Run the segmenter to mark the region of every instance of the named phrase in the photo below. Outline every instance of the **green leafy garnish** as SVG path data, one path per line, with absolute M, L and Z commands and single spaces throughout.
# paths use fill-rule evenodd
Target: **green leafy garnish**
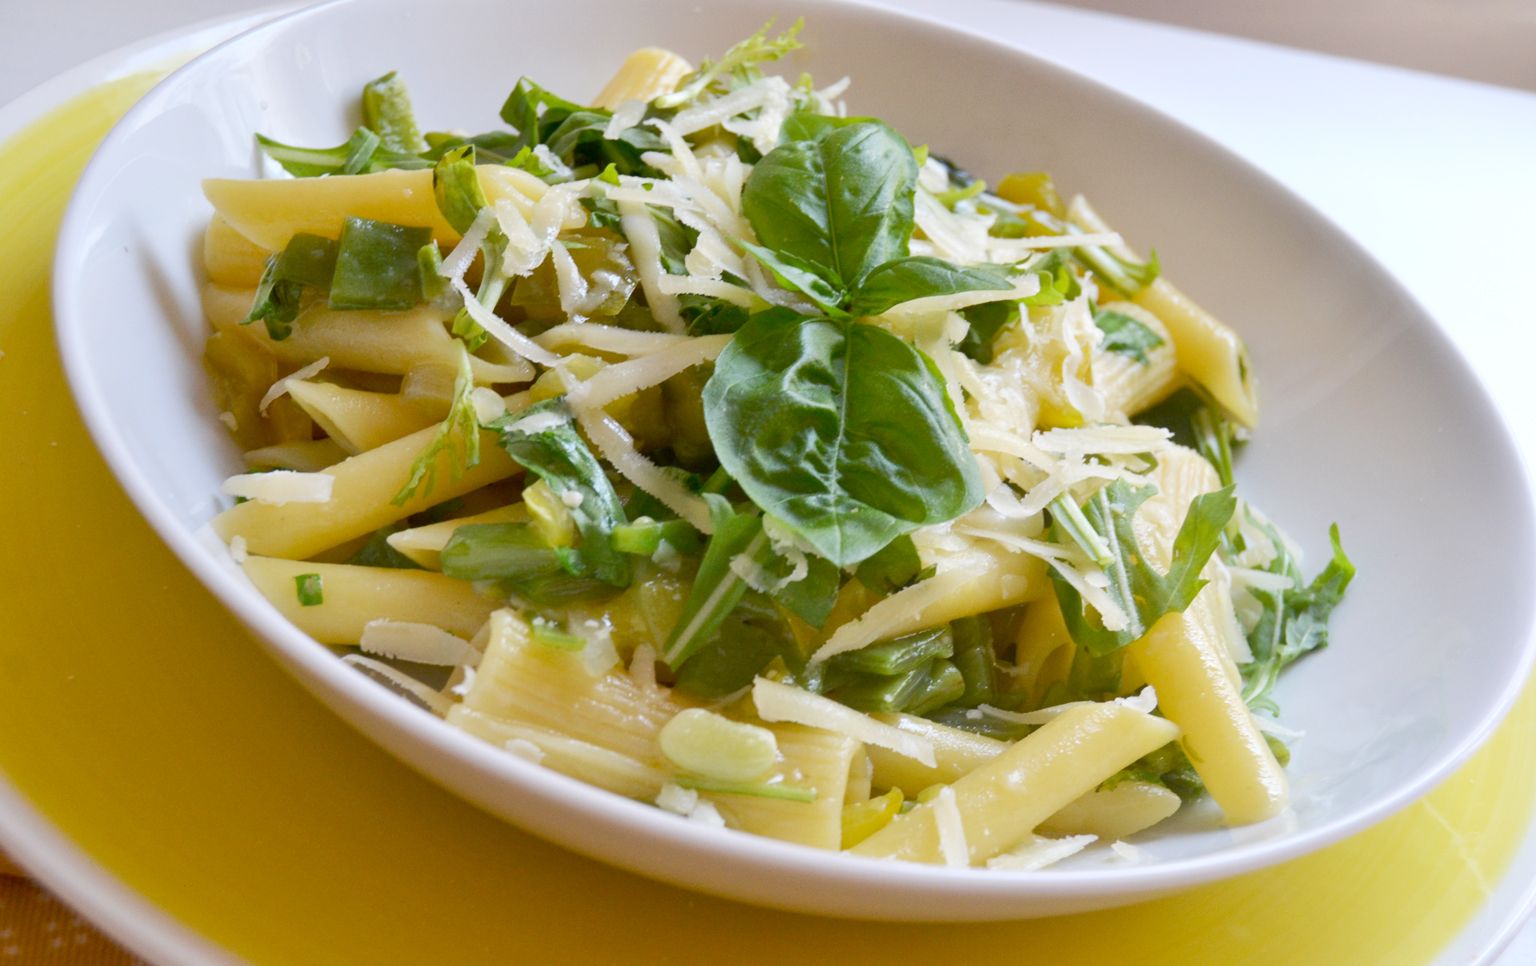
M 1171 432 L 1173 441 L 1183 446 L 1194 449 L 1214 467 L 1223 486 L 1230 486 L 1233 482 L 1233 448 L 1240 441 L 1233 425 L 1218 408 L 1208 402 L 1195 390 L 1187 388 L 1180 390 L 1159 404 L 1137 415 L 1135 422 L 1147 425 L 1161 426 Z
M 321 605 L 324 601 L 322 578 L 319 573 L 298 574 L 295 579 L 297 597 L 301 606 L 308 607 Z
M 433 168 L 434 197 L 439 210 L 454 229 L 462 234 L 468 231 L 488 202 L 479 183 L 476 167 L 476 147 L 466 145 L 446 152 Z M 488 311 L 493 311 L 510 281 L 503 267 L 503 259 L 508 241 L 500 226 L 493 225 L 480 243 L 482 275 L 475 297 Z M 470 314 L 467 308 L 461 306 L 453 319 L 452 330 L 472 352 L 483 344 L 489 336 Z
M 503 105 L 500 116 L 517 132 L 516 147 L 520 150 L 543 145 L 568 168 L 579 169 L 589 166 L 594 175 L 611 163 L 619 174 L 647 176 L 657 174 L 639 158 L 644 151 L 668 151 L 667 143 L 652 129 L 637 126 L 625 129 L 613 141 L 604 136 L 613 112 L 603 109 L 585 107 L 560 97 L 525 77 L 520 80 Z
M 480 457 L 479 419 L 472 398 L 474 382 L 469 353 L 461 344 L 453 398 L 449 411 L 434 436 L 414 462 L 408 480 L 390 501 L 397 506 L 402 506 L 421 492 L 430 493 L 435 486 L 439 457 L 445 453 L 449 454 L 454 478 L 459 478 L 470 468 L 478 465 Z
M 890 595 L 916 580 L 923 569 L 922 561 L 910 536 L 902 535 L 894 539 L 886 546 L 860 563 L 855 570 L 855 578 L 870 590 L 882 595 Z
M 1145 324 L 1129 315 L 1111 310 L 1099 310 L 1094 317 L 1094 324 L 1105 334 L 1100 349 L 1125 355 L 1144 365 L 1150 364 L 1147 352 L 1164 344 L 1164 340 Z
M 663 543 L 668 544 L 678 553 L 689 554 L 697 552 L 702 546 L 699 532 L 690 524 L 683 520 L 673 519 L 662 521 L 637 522 L 616 526 L 612 533 L 612 544 L 619 552 L 649 557 L 659 551 Z
M 560 557 L 530 525 L 522 523 L 465 524 L 456 528 L 441 553 L 441 570 L 448 576 L 464 580 L 501 580 L 522 584 L 560 573 L 564 568 Z
M 397 524 L 374 531 L 363 546 L 346 561 L 349 565 L 397 569 L 423 569 L 415 562 L 389 544 L 388 537 L 403 528 Z
M 1220 542 L 1222 534 L 1237 505 L 1230 486 L 1198 496 L 1191 503 L 1174 541 L 1171 566 L 1167 574 L 1159 573 L 1148 560 L 1137 539 L 1133 522 L 1137 509 L 1156 491 L 1152 486 L 1134 486 L 1121 478 L 1098 490 L 1081 509 L 1090 527 L 1100 536 L 1109 552 L 1109 564 L 1103 568 L 1109 580 L 1108 593 L 1128 619 L 1125 627 L 1115 632 L 1090 621 L 1088 609 L 1078 592 L 1057 573 L 1051 575 L 1069 634 L 1077 645 L 1093 657 L 1105 657 L 1141 637 L 1164 614 L 1184 610 L 1207 581 L 1198 576 Z M 1053 531 L 1062 539 L 1067 539 L 1060 521 L 1052 520 Z
M 804 319 L 782 309 L 754 315 L 716 360 L 715 371 L 704 389 L 706 423 L 720 463 L 752 500 L 839 568 L 858 564 L 904 533 L 962 515 L 983 499 L 979 470 L 940 375 L 918 350 L 882 328 L 844 320 Z
M 1278 556 L 1267 568 L 1270 572 L 1290 576 L 1294 583 L 1294 590 L 1269 592 L 1254 589 L 1250 591 L 1263 607 L 1263 612 L 1247 639 L 1254 659 L 1240 667 L 1244 683 L 1243 698 L 1250 706 L 1272 712 L 1277 710 L 1270 694 L 1280 673 L 1298 658 L 1328 645 L 1328 621 L 1333 610 L 1342 599 L 1355 574 L 1355 568 L 1342 548 L 1337 524 L 1329 530 L 1332 557 L 1322 571 L 1308 584 L 1304 584 L 1299 566 L 1278 534 L 1268 527 Z
M 848 310 L 855 316 L 878 315 L 901 303 L 920 298 L 989 290 L 1006 291 L 1014 288 L 1003 270 L 995 266 L 959 266 L 928 255 L 896 259 L 877 266 L 862 280 Z
M 343 175 L 363 173 L 369 170 L 375 154 L 382 142 L 378 134 L 365 127 L 359 127 L 346 142 L 331 148 L 305 148 L 284 144 L 259 134 L 255 136 L 263 151 L 282 166 L 287 173 L 296 177 L 315 177 L 334 174 Z
M 413 307 L 423 301 L 419 257 L 419 251 L 431 241 L 431 228 L 410 227 L 350 216 L 345 222 L 339 241 L 327 304 L 333 309 L 360 309 L 401 310 Z
M 580 543 L 574 550 L 560 553 L 567 570 L 574 575 L 589 576 L 619 588 L 628 585 L 631 575 L 629 558 L 613 547 L 612 530 L 627 522 L 625 511 L 602 467 L 568 418 L 555 425 L 533 431 L 517 428 L 527 420 L 547 414 L 565 417 L 564 401 L 557 398 L 540 403 L 515 414 L 508 414 L 490 425 L 500 432 L 500 445 L 512 459 L 543 479 L 568 508 L 580 534 Z
M 269 256 L 257 289 L 251 310 L 242 324 L 261 320 L 265 322 L 269 337 L 276 341 L 285 339 L 292 333 L 292 324 L 299 312 L 302 298 L 307 289 L 322 293 L 329 290 L 337 259 L 336 241 L 309 234 L 300 233 L 293 236 L 282 252 Z
M 674 92 L 657 97 L 652 103 L 660 109 L 674 109 L 694 100 L 707 91 L 726 92 L 741 83 L 749 83 L 761 77 L 760 65 L 774 61 L 802 46 L 797 38 L 804 21 L 798 18 L 787 30 L 775 37 L 768 37 L 773 24 L 771 20 L 752 35 L 734 45 L 716 61 L 705 60 L 694 73 L 685 78 Z
M 679 618 L 660 656 L 673 670 L 678 670 L 711 639 L 748 590 L 747 583 L 731 569 L 731 561 L 741 554 L 750 559 L 767 546 L 767 536 L 763 533 L 761 518 L 753 514 L 738 514 L 725 499 L 713 494 L 706 494 L 714 530 Z

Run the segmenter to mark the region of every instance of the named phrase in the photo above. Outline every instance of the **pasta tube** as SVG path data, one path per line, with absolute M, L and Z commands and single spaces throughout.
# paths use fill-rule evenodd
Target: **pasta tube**
M 325 433 L 349 454 L 354 455 L 410 434 L 440 421 L 447 413 L 447 405 L 434 406 L 404 398 L 397 394 L 377 393 L 351 389 L 326 383 L 289 380 L 288 393 Z
M 597 107 L 614 110 L 627 101 L 647 102 L 663 94 L 672 92 L 683 78 L 693 71 L 692 65 L 677 54 L 661 48 L 648 47 L 639 49 L 631 53 L 598 95 L 594 103 Z

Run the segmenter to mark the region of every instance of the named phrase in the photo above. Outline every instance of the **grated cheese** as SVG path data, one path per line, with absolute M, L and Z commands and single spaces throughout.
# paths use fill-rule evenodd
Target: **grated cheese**
M 1128 863 L 1135 863 L 1140 861 L 1142 857 L 1142 851 L 1137 847 L 1121 840 L 1117 840 L 1108 846 L 1116 858 Z
M 316 375 L 328 366 L 330 361 L 329 356 L 323 356 L 317 360 L 274 382 L 262 398 L 257 409 L 261 415 L 266 415 L 268 408 L 275 400 L 288 393 L 290 383 L 305 381 Z
M 432 624 L 384 619 L 375 619 L 365 624 L 359 643 L 362 650 L 383 657 L 437 666 L 473 665 L 478 663 L 481 654 L 468 642 Z
M 452 281 L 462 281 L 467 270 L 471 266 L 491 228 L 498 221 L 495 213 L 489 206 L 480 209 L 472 223 L 458 243 L 443 260 L 438 270 L 441 276 Z
M 1017 301 L 1037 294 L 1040 286 L 1039 275 L 1031 274 L 1016 280 L 1012 290 L 994 290 L 970 291 L 947 295 L 937 295 L 911 300 L 892 307 L 884 315 L 888 317 L 907 318 L 915 316 L 951 312 L 990 302 Z
M 577 418 L 581 427 L 603 457 L 623 476 L 642 490 L 655 497 L 706 536 L 714 532 L 707 503 L 691 491 L 677 478 L 665 472 L 636 449 L 630 436 L 617 421 L 601 410 L 578 411 Z
M 622 231 L 629 243 L 631 259 L 635 265 L 647 303 L 658 322 L 672 333 L 681 333 L 684 328 L 676 297 L 665 292 L 660 287 L 660 279 L 666 276 L 660 261 L 661 244 L 658 229 L 645 203 L 637 201 L 618 201 Z
M 1035 433 L 1032 438 L 1033 445 L 1045 453 L 1062 455 L 1073 454 L 1128 455 L 1165 450 L 1171 445 L 1171 432 L 1165 428 L 1154 426 L 1105 424 L 1078 428 L 1059 428 Z
M 221 488 L 225 495 L 242 498 L 265 504 L 279 506 L 291 503 L 307 503 L 322 504 L 330 501 L 335 481 L 333 476 L 325 472 L 307 473 L 285 470 L 276 470 L 270 472 L 236 475 L 225 480 Z
M 644 101 L 633 99 L 623 101 L 614 111 L 602 137 L 606 140 L 617 140 L 624 131 L 636 126 L 642 122 L 649 105 Z
M 692 276 L 663 275 L 658 280 L 658 287 L 663 293 L 674 296 L 688 294 L 718 298 L 742 307 L 751 308 L 756 304 L 755 293 L 749 290 L 722 280 Z
M 655 800 L 656 806 L 664 810 L 680 815 L 687 816 L 697 805 L 699 801 L 699 795 L 696 790 L 684 788 L 672 782 L 666 782 L 662 786 Z
M 386 680 L 391 684 L 417 698 L 435 713 L 439 715 L 445 714 L 453 703 L 441 693 L 430 688 L 391 666 L 359 654 L 347 654 L 340 657 L 343 663 L 362 669 Z
M 1078 853 L 1098 839 L 1095 835 L 1087 834 L 1054 839 L 1032 836 L 1022 845 L 1011 851 L 988 860 L 986 868 L 1010 871 L 1035 871 L 1054 864 Z
M 714 335 L 679 340 L 669 346 L 625 362 L 605 367 L 590 378 L 568 389 L 567 402 L 575 410 L 599 409 L 619 399 L 659 384 L 690 368 L 715 359 L 731 341 L 731 335 Z
M 485 387 L 475 387 L 470 394 L 470 400 L 476 414 L 477 421 L 482 425 L 498 419 L 506 413 L 506 404 L 502 397 L 493 390 Z
M 823 696 L 758 676 L 753 683 L 752 698 L 758 714 L 764 721 L 794 723 L 846 735 L 860 741 L 890 750 L 930 767 L 935 767 L 935 747 L 929 739 L 883 723 Z
M 935 826 L 937 830 L 939 849 L 945 865 L 952 868 L 967 868 L 970 864 L 970 854 L 962 816 L 952 787 L 947 785 L 940 789 L 931 805 Z
M 878 601 L 855 620 L 840 626 L 812 657 L 813 663 L 822 663 L 837 654 L 860 649 L 891 635 L 896 627 L 910 624 L 914 616 L 919 616 L 931 606 L 952 593 L 956 585 L 983 578 L 990 568 L 988 559 L 971 556 L 959 558 L 947 571 L 942 565 L 936 575 Z
M 558 357 L 519 332 L 482 305 L 465 283 L 460 279 L 451 281 L 452 287 L 462 297 L 464 306 L 471 318 L 492 337 L 513 352 L 531 362 L 546 366 L 553 366 L 559 361 Z
M 533 341 L 550 350 L 574 346 L 631 356 L 643 355 L 662 350 L 679 343 L 685 336 L 668 333 L 641 332 L 592 322 L 578 323 L 567 322 L 556 325 L 535 337 Z
M 243 564 L 248 558 L 247 542 L 243 536 L 235 535 L 229 541 L 228 548 L 231 558 L 236 564 Z

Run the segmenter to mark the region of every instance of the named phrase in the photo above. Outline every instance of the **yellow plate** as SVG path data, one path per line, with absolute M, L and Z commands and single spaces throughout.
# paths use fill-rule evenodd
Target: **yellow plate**
M 975 926 L 866 924 L 765 911 L 684 892 L 611 869 L 530 838 L 425 781 L 346 726 L 286 677 L 160 544 L 117 487 L 93 448 L 69 399 L 53 343 L 47 289 L 51 249 L 62 207 L 88 153 L 110 124 L 149 84 L 140 77 L 115 82 L 68 105 L 0 148 L 0 493 L 5 552 L 0 554 L 0 770 L 49 822 L 121 882 L 213 942 L 251 961 L 282 963 L 702 962 L 773 963 L 816 961 L 1212 963 L 1216 962 L 1405 963 L 1430 961 L 1478 910 L 1529 828 L 1536 789 L 1536 691 L 1529 688 L 1496 738 L 1429 798 L 1362 835 L 1285 866 L 1128 909 L 1049 920 Z

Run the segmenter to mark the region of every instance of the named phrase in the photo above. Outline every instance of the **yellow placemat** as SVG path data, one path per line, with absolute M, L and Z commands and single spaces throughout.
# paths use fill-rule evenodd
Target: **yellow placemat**
M 67 193 L 96 140 L 148 83 L 137 77 L 97 90 L 0 148 L 0 514 L 6 549 L 0 563 L 0 769 L 55 825 L 130 886 L 217 943 L 253 961 L 271 963 L 733 962 L 777 964 L 805 961 L 1247 963 L 1408 963 L 1429 961 L 1480 907 L 1530 825 L 1536 782 L 1536 690 L 1529 690 L 1497 737 L 1449 782 L 1419 805 L 1349 841 L 1282 867 L 1129 909 L 1032 922 L 957 926 L 870 924 L 765 911 L 681 891 L 604 867 L 523 835 L 426 782 L 348 728 L 280 671 L 163 548 L 124 497 L 88 440 L 66 391 L 53 342 L 46 289 L 51 246 Z

